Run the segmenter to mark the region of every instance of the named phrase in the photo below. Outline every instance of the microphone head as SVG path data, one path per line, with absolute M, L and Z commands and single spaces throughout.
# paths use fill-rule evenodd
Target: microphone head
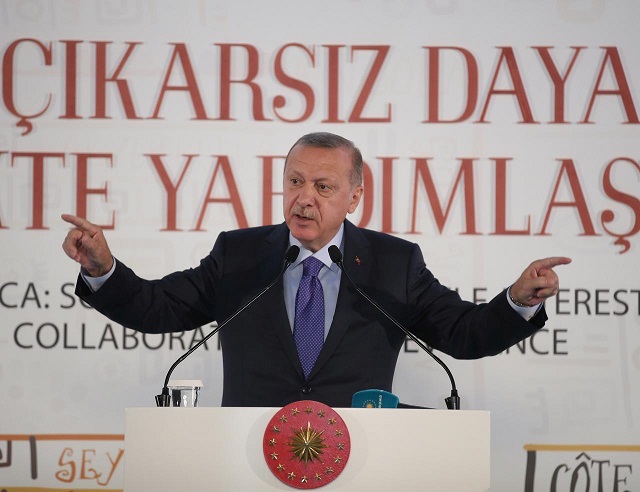
M 376 389 L 370 389 L 368 390 L 363 390 L 355 393 L 352 398 L 352 408 L 397 408 L 399 403 L 399 398 L 395 395 L 384 390 Z
M 334 263 L 339 264 L 341 263 L 343 257 L 341 252 L 337 246 L 333 245 L 328 248 L 328 252 L 331 259 Z
M 300 250 L 300 248 L 296 245 L 292 245 L 288 250 L 285 257 L 285 263 L 290 264 L 294 262 L 297 258 L 299 254 Z

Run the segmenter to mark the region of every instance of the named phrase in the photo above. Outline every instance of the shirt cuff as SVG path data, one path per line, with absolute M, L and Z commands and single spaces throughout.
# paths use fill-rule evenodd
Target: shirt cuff
M 534 306 L 522 307 L 516 305 L 510 298 L 508 288 L 505 294 L 508 302 L 513 309 L 523 318 L 528 321 L 532 319 L 538 312 L 542 307 L 543 303 Z
M 116 260 L 117 259 L 113 258 L 113 263 L 112 267 L 105 275 L 98 277 L 94 277 L 90 276 L 86 270 L 82 267 L 80 272 L 83 279 L 92 292 L 95 292 L 101 288 L 104 284 L 111 276 L 115 270 L 116 266 Z

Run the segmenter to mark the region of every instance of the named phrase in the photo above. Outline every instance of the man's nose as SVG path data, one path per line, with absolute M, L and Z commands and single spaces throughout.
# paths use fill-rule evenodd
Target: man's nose
M 316 192 L 315 186 L 311 183 L 306 183 L 300 190 L 297 201 L 300 205 L 305 206 L 309 206 L 314 204 Z

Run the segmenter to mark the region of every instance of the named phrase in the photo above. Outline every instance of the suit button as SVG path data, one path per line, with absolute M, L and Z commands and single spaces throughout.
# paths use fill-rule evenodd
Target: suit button
M 302 393 L 305 395 L 307 395 L 311 393 L 312 389 L 309 387 L 303 387 L 302 389 Z

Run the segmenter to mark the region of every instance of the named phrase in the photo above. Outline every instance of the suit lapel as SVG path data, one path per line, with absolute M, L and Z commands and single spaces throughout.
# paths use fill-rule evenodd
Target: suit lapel
M 357 293 L 343 274 L 341 278 L 335 313 L 327 338 L 320 354 L 309 377 L 313 377 L 331 357 L 346 333 L 353 318 L 353 300 Z M 364 285 L 373 267 L 370 244 L 359 229 L 345 219 L 343 264 L 346 271 L 355 284 L 359 286 Z
M 284 298 L 284 290 L 283 281 L 282 279 L 266 294 L 264 306 L 272 328 L 278 337 L 291 363 L 302 378 L 303 374 L 287 313 Z M 289 231 L 284 223 L 275 228 L 273 232 L 267 237 L 264 244 L 259 253 L 259 259 L 261 266 L 261 285 L 268 285 L 280 273 L 289 242 Z
M 288 243 L 288 230 L 285 224 L 280 224 L 268 235 L 261 246 L 258 251 L 257 258 L 259 266 L 259 280 L 261 285 L 268 285 L 279 274 L 282 267 Z

